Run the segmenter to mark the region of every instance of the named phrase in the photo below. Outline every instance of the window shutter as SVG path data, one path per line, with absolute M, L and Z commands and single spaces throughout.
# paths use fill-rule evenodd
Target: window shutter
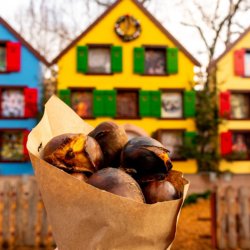
M 151 100 L 150 95 L 150 91 L 148 91 L 140 90 L 139 93 L 139 110 L 140 116 L 144 117 L 147 116 L 151 116 L 151 107 L 150 102 Z
M 178 72 L 178 48 L 167 48 L 167 60 L 166 65 L 167 69 L 166 69 L 168 74 L 177 74 Z
M 101 90 L 94 90 L 93 93 L 94 102 L 93 109 L 93 113 L 95 117 L 101 116 L 105 116 L 105 92 Z
M 78 46 L 77 49 L 77 71 L 82 73 L 86 73 L 88 69 L 88 47 L 86 46 Z
M 29 130 L 24 130 L 23 133 L 23 150 L 24 160 L 28 160 L 29 156 L 28 151 L 26 144 L 27 144 L 28 136 L 30 132 Z
M 226 92 L 220 92 L 220 117 L 229 118 L 230 118 L 231 108 L 230 99 L 231 93 L 228 91 L 224 91 Z
M 196 134 L 197 136 L 196 132 L 190 131 L 185 131 L 184 134 L 184 145 L 189 148 L 190 147 L 195 147 L 196 145 Z
M 234 51 L 234 69 L 235 75 L 240 76 L 244 76 L 244 61 L 245 49 L 242 49 Z
M 185 91 L 184 94 L 184 115 L 186 118 L 190 117 L 194 117 L 196 112 L 196 95 L 195 91 Z
M 134 73 L 139 74 L 143 74 L 145 71 L 145 49 L 141 47 L 138 47 L 134 48 Z
M 71 106 L 71 90 L 69 89 L 62 89 L 58 91 L 58 97 L 65 103 L 69 106 Z
M 115 117 L 116 115 L 116 90 L 107 90 L 105 91 L 104 92 L 104 100 L 105 110 L 105 114 L 106 116 Z
M 37 116 L 38 108 L 38 90 L 35 88 L 24 88 L 24 95 L 25 105 L 24 116 L 27 118 L 33 118 Z
M 150 105 L 151 111 L 151 115 L 154 117 L 160 118 L 161 116 L 161 91 L 151 91 L 150 96 L 151 96 Z
M 111 49 L 111 64 L 112 72 L 114 73 L 118 73 L 122 72 L 123 65 L 122 62 L 122 47 L 120 46 L 112 46 Z
M 221 133 L 220 137 L 221 155 L 224 156 L 230 154 L 232 151 L 232 133 L 228 131 L 229 132 L 225 132 Z
M 21 59 L 21 44 L 18 42 L 8 42 L 6 43 L 7 53 L 7 60 L 6 58 L 7 64 L 7 71 L 9 72 L 13 72 L 20 71 Z

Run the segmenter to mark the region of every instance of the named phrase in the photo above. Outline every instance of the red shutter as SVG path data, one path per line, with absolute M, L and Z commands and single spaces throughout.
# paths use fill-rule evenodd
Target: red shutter
M 36 88 L 25 88 L 24 90 L 25 108 L 24 115 L 26 118 L 30 118 L 38 116 L 37 115 L 38 109 L 37 105 L 38 106 L 37 102 L 38 100 L 38 92 Z
M 231 106 L 230 101 L 231 93 L 228 91 L 224 91 L 226 92 L 221 92 L 220 95 L 220 116 L 226 118 L 230 118 Z
M 23 133 L 23 150 L 24 160 L 27 160 L 29 157 L 28 150 L 26 146 L 28 138 L 28 136 L 30 132 L 29 130 L 24 130 Z
M 21 46 L 19 42 L 7 42 L 6 46 L 7 50 L 7 71 L 9 72 L 16 71 L 20 71 L 21 53 Z
M 220 143 L 221 151 L 221 155 L 224 156 L 228 154 L 232 153 L 232 133 L 230 132 L 223 132 L 223 134 L 222 132 L 220 136 L 221 138 Z
M 244 76 L 244 61 L 245 49 L 242 49 L 234 51 L 234 69 L 235 75 L 240 76 Z

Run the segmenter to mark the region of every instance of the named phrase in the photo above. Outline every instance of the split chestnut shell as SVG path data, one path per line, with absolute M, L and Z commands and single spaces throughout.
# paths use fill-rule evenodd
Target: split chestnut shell
M 136 180 L 141 181 L 145 181 L 150 178 L 162 175 L 165 176 L 166 173 L 172 168 L 172 164 L 168 155 L 168 150 L 158 141 L 152 138 L 148 137 L 135 137 L 128 142 L 124 147 L 121 154 L 121 166 L 126 172 L 130 173 Z
M 92 138 L 83 134 L 77 134 L 67 133 L 55 137 L 50 140 L 46 145 L 43 152 L 43 159 L 53 165 L 65 171 L 70 172 L 83 172 L 91 174 L 95 172 L 102 167 L 103 159 L 103 155 L 100 147 L 98 143 Z

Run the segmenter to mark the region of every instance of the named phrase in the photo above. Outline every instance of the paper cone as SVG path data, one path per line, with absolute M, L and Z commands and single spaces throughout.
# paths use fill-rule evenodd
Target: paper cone
M 174 239 L 176 230 L 176 226 L 179 213 L 188 189 L 188 182 L 182 178 L 184 193 L 183 198 L 176 200 L 151 204 L 144 204 L 133 201 L 96 188 L 79 180 L 51 165 L 41 159 L 42 149 L 51 138 L 60 134 L 67 133 L 89 133 L 93 128 L 85 122 L 72 110 L 58 98 L 53 96 L 46 104 L 43 118 L 37 126 L 33 129 L 29 135 L 27 145 L 37 181 L 46 209 L 49 221 L 52 227 L 53 235 L 57 245 L 60 250 L 162 250 L 169 249 Z

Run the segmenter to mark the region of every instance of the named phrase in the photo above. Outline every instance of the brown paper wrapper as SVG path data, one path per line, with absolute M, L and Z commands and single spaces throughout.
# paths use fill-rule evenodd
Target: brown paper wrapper
M 33 129 L 29 135 L 27 145 L 37 181 L 46 209 L 49 221 L 52 227 L 53 235 L 59 250 L 161 250 L 170 249 L 175 236 L 177 222 L 181 207 L 189 186 L 188 182 L 178 174 L 179 182 L 183 183 L 184 196 L 181 199 L 153 204 L 142 204 L 98 189 L 83 182 L 43 161 L 41 157 L 42 149 L 51 138 L 60 134 L 67 133 L 89 133 L 93 128 L 85 122 L 71 109 L 59 99 L 55 96 L 52 96 L 45 106 L 45 111 L 43 117 L 37 126 Z

